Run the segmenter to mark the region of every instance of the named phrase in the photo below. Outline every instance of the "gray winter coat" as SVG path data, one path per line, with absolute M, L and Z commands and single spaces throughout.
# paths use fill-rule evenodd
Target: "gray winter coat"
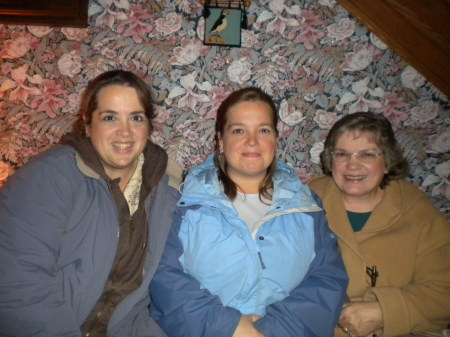
M 96 303 L 102 291 L 115 257 L 118 241 L 119 227 L 117 210 L 105 180 L 101 178 L 81 160 L 72 147 L 60 145 L 36 157 L 15 173 L 0 191 L 0 336 L 80 337 L 80 327 Z M 150 303 L 148 287 L 160 259 L 171 221 L 174 208 L 180 193 L 174 188 L 168 186 L 169 177 L 165 174 L 156 188 L 149 195 L 145 203 L 148 216 L 149 241 L 142 285 L 117 306 L 108 323 L 108 337 L 166 336 L 149 315 L 148 307 Z

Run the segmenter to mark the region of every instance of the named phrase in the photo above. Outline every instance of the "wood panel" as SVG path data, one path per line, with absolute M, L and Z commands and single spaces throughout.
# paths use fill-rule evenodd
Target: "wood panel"
M 350 12 L 353 16 L 381 39 L 394 51 L 407 62 L 416 69 L 445 94 L 450 98 L 450 0 L 338 0 L 336 1 Z
M 88 0 L 0 0 L 0 23 L 7 24 L 19 24 L 42 25 L 56 26 L 77 27 L 87 27 L 88 17 Z

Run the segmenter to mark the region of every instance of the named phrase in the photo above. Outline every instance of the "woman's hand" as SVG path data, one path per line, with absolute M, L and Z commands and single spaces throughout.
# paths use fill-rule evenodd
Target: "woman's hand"
M 339 326 L 351 336 L 366 336 L 383 327 L 383 320 L 381 308 L 378 302 L 374 301 L 375 302 L 353 302 L 345 304 L 339 320 Z
M 262 317 L 255 315 L 244 315 L 244 317 L 248 317 L 252 323 L 253 323 L 259 320 Z
M 264 337 L 264 335 L 262 334 L 254 327 L 253 322 L 257 321 L 260 317 L 255 315 L 242 315 L 240 321 L 232 337 Z

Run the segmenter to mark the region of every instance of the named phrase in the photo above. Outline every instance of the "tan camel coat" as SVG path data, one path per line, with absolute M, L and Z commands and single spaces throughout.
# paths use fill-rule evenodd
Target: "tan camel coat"
M 348 290 L 348 295 L 352 301 L 367 301 L 376 300 L 380 303 L 384 320 L 384 330 L 377 332 L 378 337 L 390 337 L 402 335 L 409 332 L 430 331 L 446 328 L 450 321 L 450 225 L 442 213 L 426 200 L 425 195 L 413 185 L 403 180 L 390 182 L 386 189 L 381 203 L 376 207 L 362 230 L 354 233 L 347 217 L 340 191 L 330 176 L 321 176 L 310 180 L 309 185 L 322 199 L 330 227 L 336 234 L 350 280 Z M 370 278 L 366 272 L 366 267 L 377 266 L 379 274 L 375 288 L 370 286 Z M 347 336 L 339 327 L 335 331 L 335 337 Z

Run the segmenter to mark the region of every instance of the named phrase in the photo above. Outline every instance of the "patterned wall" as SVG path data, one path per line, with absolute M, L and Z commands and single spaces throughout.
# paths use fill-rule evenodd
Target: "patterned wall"
M 198 164 L 212 150 L 215 115 L 219 103 L 233 90 L 249 85 L 259 86 L 271 95 L 278 105 L 281 119 L 278 156 L 294 166 L 302 180 L 321 173 L 318 156 L 323 147 L 323 141 L 331 125 L 343 115 L 357 111 L 369 111 L 386 115 L 392 122 L 412 168 L 411 181 L 427 193 L 430 200 L 450 218 L 450 111 L 448 99 L 419 73 L 405 62 L 333 0 L 253 0 L 247 11 L 249 28 L 242 31 L 242 44 L 240 48 L 203 45 L 204 21 L 200 4 L 194 0 L 93 0 L 89 6 L 89 27 L 84 29 L 26 26 L 0 25 L 0 185 L 18 168 L 30 158 L 58 141 L 76 118 L 80 95 L 88 81 L 103 71 L 119 68 L 133 71 L 153 84 L 159 114 L 153 139 L 186 169 Z

